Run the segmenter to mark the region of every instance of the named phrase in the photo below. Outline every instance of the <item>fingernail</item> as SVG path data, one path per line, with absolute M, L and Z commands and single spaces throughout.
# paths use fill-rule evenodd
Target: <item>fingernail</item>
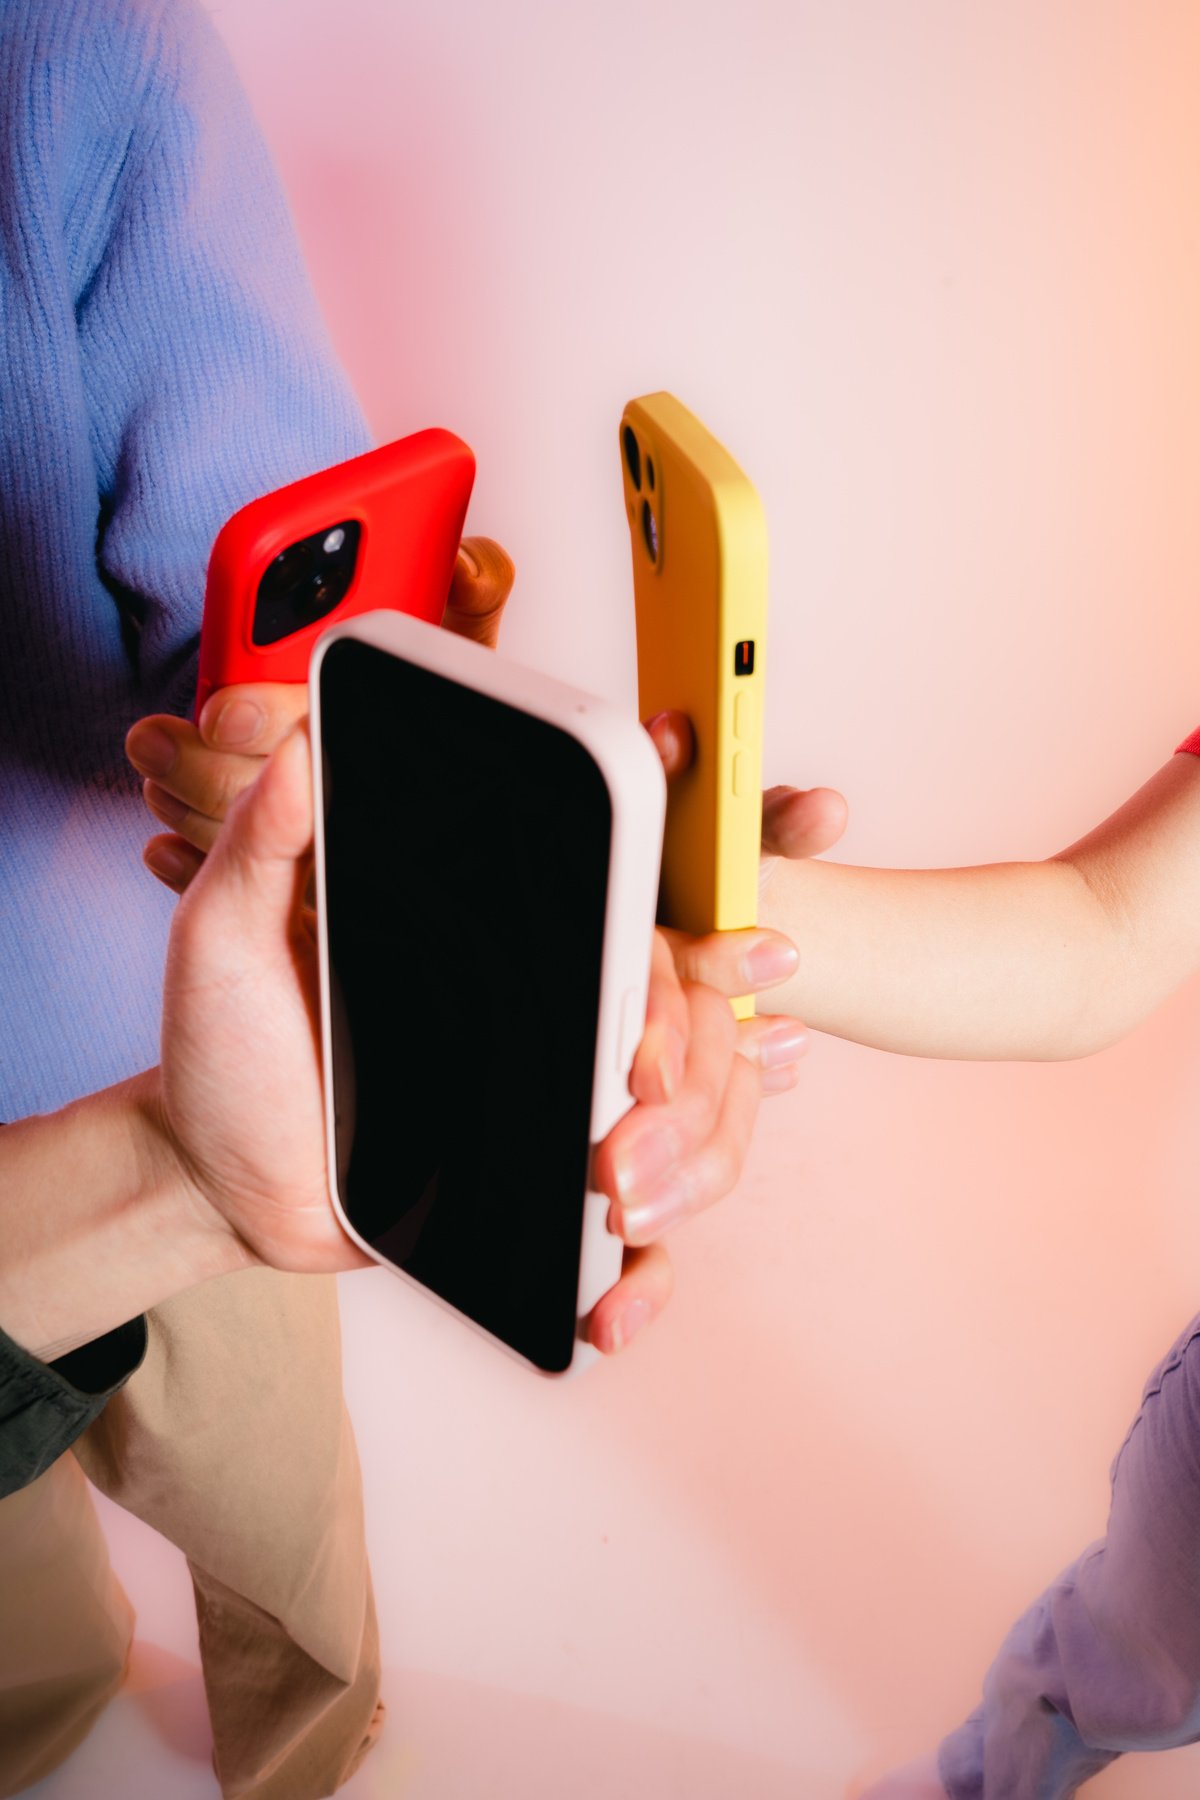
M 677 1160 L 680 1148 L 675 1132 L 662 1129 L 650 1129 L 621 1149 L 617 1156 L 615 1174 L 619 1200 L 623 1206 L 632 1194 L 649 1186 Z
M 808 1041 L 807 1035 L 802 1028 L 785 1026 L 767 1033 L 759 1040 L 759 1062 L 764 1069 L 776 1068 L 796 1062 L 806 1049 Z
M 188 871 L 188 861 L 182 853 L 165 845 L 156 845 L 145 852 L 144 861 L 152 873 L 170 882 L 181 881 L 185 878 Z
M 760 1084 L 762 1092 L 769 1094 L 785 1092 L 797 1086 L 800 1080 L 801 1071 L 795 1063 L 780 1068 L 765 1070 L 761 1073 Z
M 472 577 L 477 579 L 480 574 L 480 566 L 474 557 L 461 543 L 458 550 L 458 557 Z
M 233 748 L 251 743 L 255 740 L 265 724 L 265 714 L 256 703 L 244 698 L 229 701 L 218 714 L 211 728 L 211 739 L 216 746 Z
M 164 776 L 169 773 L 175 762 L 177 751 L 174 739 L 159 727 L 151 725 L 139 725 L 134 727 L 127 738 L 126 751 L 130 760 L 139 771 L 151 776 Z
M 744 978 L 755 987 L 769 985 L 782 980 L 794 973 L 800 959 L 796 948 L 785 940 L 777 938 L 765 938 L 758 941 L 742 955 L 741 968 Z
M 633 1301 L 621 1311 L 611 1325 L 609 1336 L 611 1352 L 615 1353 L 624 1349 L 652 1315 L 650 1304 L 644 1298 Z
M 680 1177 L 673 1177 L 659 1185 L 647 1199 L 639 1205 L 624 1208 L 621 1217 L 621 1235 L 628 1244 L 646 1244 L 683 1220 L 691 1211 L 691 1191 L 688 1183 Z

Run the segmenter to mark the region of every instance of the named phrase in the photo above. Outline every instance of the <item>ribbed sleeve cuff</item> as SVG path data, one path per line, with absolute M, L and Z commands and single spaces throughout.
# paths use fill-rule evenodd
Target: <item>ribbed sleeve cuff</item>
M 1200 727 L 1177 746 L 1176 753 L 1187 753 L 1200 755 Z

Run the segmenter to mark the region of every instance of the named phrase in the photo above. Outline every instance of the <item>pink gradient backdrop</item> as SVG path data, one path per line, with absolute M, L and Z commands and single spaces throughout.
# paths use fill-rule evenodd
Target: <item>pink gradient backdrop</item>
M 1200 11 L 1183 0 L 700 4 L 698 0 L 446 0 L 426 9 L 379 0 L 244 0 L 214 9 L 276 151 L 334 336 L 381 436 L 441 422 L 472 441 L 481 467 L 471 526 L 503 538 L 519 564 L 506 650 L 632 706 L 633 643 L 614 428 L 627 395 L 666 385 L 707 418 L 761 485 L 773 546 L 768 776 L 842 785 L 854 808 L 847 857 L 918 865 L 1046 854 L 1071 840 L 1138 784 L 1200 718 L 1200 193 Z M 669 1317 L 621 1363 L 562 1389 L 535 1382 L 376 1275 L 344 1281 L 349 1392 L 360 1432 L 393 1708 L 388 1737 L 353 1791 L 441 1800 L 754 1795 L 833 1800 L 874 1759 L 911 1754 L 958 1722 L 1010 1617 L 1105 1524 L 1107 1470 L 1150 1367 L 1200 1302 L 1200 1014 L 1191 988 L 1122 1046 L 1079 1066 L 956 1066 L 908 1062 L 816 1039 L 800 1090 L 769 1108 L 740 1194 L 677 1240 L 678 1293 Z M 144 1683 L 190 1693 L 187 1583 L 166 1550 L 106 1512 L 150 1640 Z M 1195 1793 L 1200 1756 L 1120 1764 L 1089 1793 L 1177 1800 Z M 110 1730 L 46 1794 L 95 1793 L 69 1784 L 121 1754 Z M 166 1751 L 133 1735 L 143 1771 Z

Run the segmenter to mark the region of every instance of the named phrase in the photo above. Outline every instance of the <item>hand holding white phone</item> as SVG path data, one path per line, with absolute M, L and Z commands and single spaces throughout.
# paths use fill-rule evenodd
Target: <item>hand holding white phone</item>
M 317 788 L 316 857 L 328 1148 L 333 1201 L 346 1231 L 366 1252 L 432 1293 L 542 1372 L 561 1373 L 572 1365 L 588 1313 L 620 1276 L 623 1243 L 606 1228 L 610 1198 L 588 1187 L 591 1153 L 630 1106 L 629 1071 L 644 1028 L 665 796 L 660 760 L 639 725 L 597 700 L 427 625 L 390 612 L 354 619 L 323 637 L 312 660 L 311 700 Z M 472 1031 L 465 1059 L 459 1030 L 468 1017 Z

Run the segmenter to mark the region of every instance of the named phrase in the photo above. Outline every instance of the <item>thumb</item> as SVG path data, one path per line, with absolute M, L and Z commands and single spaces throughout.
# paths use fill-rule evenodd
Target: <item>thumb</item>
M 310 751 L 306 726 L 301 722 L 271 755 L 258 779 L 238 798 L 204 864 L 180 904 L 213 915 L 232 913 L 228 928 L 242 941 L 265 935 L 277 937 L 282 920 L 289 919 L 306 876 L 313 829 Z
M 781 856 L 789 860 L 797 860 L 820 855 L 838 841 L 846 828 L 848 808 L 844 797 L 835 790 L 824 788 L 801 790 L 785 787 L 773 787 L 763 794 L 762 847 L 764 854 Z
M 502 546 L 488 538 L 473 537 L 463 540 L 456 562 L 443 621 L 444 628 L 493 648 L 497 642 L 503 612 L 514 583 L 515 571 L 512 561 Z

